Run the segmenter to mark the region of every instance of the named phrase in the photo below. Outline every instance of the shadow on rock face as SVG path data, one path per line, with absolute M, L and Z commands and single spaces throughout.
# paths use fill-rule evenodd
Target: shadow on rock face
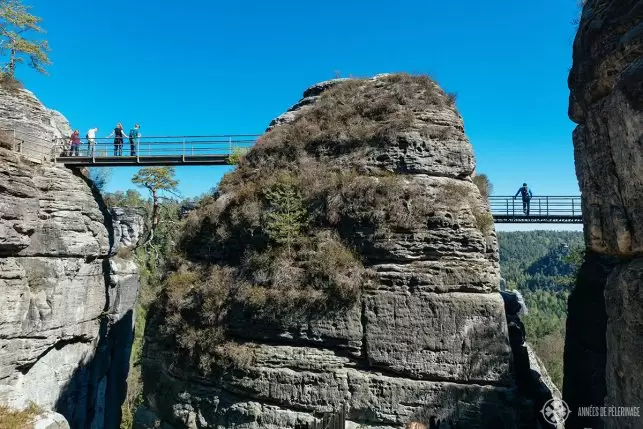
M 103 317 L 100 322 L 99 339 L 93 356 L 78 367 L 64 387 L 55 406 L 55 410 L 63 415 L 69 422 L 71 429 L 88 429 L 96 427 L 107 429 L 119 429 L 121 420 L 121 406 L 126 396 L 130 354 L 133 337 L 133 311 L 130 310 L 118 320 L 113 320 L 108 316 Z

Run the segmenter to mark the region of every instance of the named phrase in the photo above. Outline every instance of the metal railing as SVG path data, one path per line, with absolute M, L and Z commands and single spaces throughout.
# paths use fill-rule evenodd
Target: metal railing
M 11 150 L 21 154 L 27 159 L 33 162 L 40 163 L 54 160 L 55 148 L 55 144 L 53 136 L 51 138 L 47 138 L 31 133 L 16 129 L 0 128 L 0 141 L 9 146 Z
M 69 138 L 57 139 L 56 146 L 56 161 L 67 164 L 99 164 L 103 161 L 115 161 L 115 158 L 130 158 L 119 163 L 134 162 L 143 159 L 149 163 L 153 163 L 155 158 L 160 159 L 174 159 L 178 162 L 196 158 L 215 157 L 227 157 L 233 154 L 236 149 L 249 149 L 256 141 L 257 135 L 210 135 L 208 136 L 157 136 L 141 137 L 132 143 L 127 136 L 120 141 L 113 138 L 97 138 L 90 141 L 84 137 L 77 145 L 72 144 Z
M 535 196 L 530 199 L 527 206 L 525 206 L 521 197 L 505 196 L 490 196 L 489 201 L 491 213 L 497 219 L 521 218 L 526 217 L 557 219 L 580 219 L 582 214 L 581 207 L 581 196 Z

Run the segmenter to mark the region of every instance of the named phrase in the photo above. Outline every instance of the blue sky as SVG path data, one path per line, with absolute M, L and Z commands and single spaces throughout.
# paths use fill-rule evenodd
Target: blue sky
M 400 71 L 431 74 L 446 90 L 458 93 L 458 106 L 464 118 L 466 132 L 474 147 L 479 171 L 489 174 L 497 194 L 511 194 L 526 180 L 536 194 L 578 194 L 571 138 L 573 124 L 567 118 L 568 89 L 566 84 L 575 29 L 571 21 L 578 15 L 576 0 L 544 0 L 528 2 L 501 0 L 482 2 L 477 0 L 425 1 L 338 1 L 310 2 L 286 0 L 279 2 L 193 0 L 189 2 L 138 1 L 30 0 L 36 14 L 43 17 L 53 63 L 46 78 L 24 69 L 17 73 L 47 106 L 61 111 L 82 134 L 91 126 L 100 126 L 99 138 L 107 135 L 116 122 L 122 121 L 127 129 L 137 121 L 146 135 L 261 133 L 272 119 L 299 99 L 305 87 L 336 75 L 368 76 L 379 73 Z M 228 167 L 178 168 L 183 196 L 196 196 L 215 186 Z M 128 189 L 134 169 L 115 169 L 107 190 Z

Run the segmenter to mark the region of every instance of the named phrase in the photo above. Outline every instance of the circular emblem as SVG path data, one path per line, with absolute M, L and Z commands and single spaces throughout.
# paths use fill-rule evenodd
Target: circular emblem
M 571 412 L 569 407 L 565 401 L 558 399 L 551 399 L 546 402 L 541 410 L 543 417 L 547 422 L 553 425 L 561 424 L 566 421 L 569 416 Z

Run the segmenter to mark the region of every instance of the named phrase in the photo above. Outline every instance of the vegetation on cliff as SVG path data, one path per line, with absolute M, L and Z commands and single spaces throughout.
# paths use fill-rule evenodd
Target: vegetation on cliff
M 33 426 L 37 416 L 43 412 L 43 410 L 32 402 L 25 410 L 14 410 L 4 405 L 0 405 L 0 429 L 27 429 Z
M 31 7 L 26 5 L 20 0 L 3 0 L 0 4 L 0 43 L 3 52 L 8 53 L 8 58 L 0 73 L 0 84 L 5 88 L 11 89 L 22 88 L 21 83 L 14 78 L 17 65 L 27 61 L 28 66 L 41 73 L 46 74 L 45 67 L 51 63 L 48 56 L 49 48 L 47 40 L 34 40 L 31 34 L 45 32 L 40 26 L 42 19 L 30 13 Z
M 156 223 L 154 234 L 148 233 L 144 240 L 144 245 L 133 250 L 126 248 L 119 250 L 119 257 L 131 258 L 137 263 L 140 273 L 139 297 L 136 308 L 136 316 L 134 330 L 134 341 L 131 354 L 127 394 L 121 410 L 122 414 L 121 429 L 131 429 L 133 425 L 135 409 L 142 403 L 142 394 L 141 363 L 144 332 L 148 309 L 159 293 L 163 278 L 167 272 L 168 258 L 174 254 L 174 243 L 176 239 L 182 205 L 190 201 L 180 202 L 176 199 L 168 198 L 156 198 L 156 205 L 151 190 L 149 199 L 145 199 L 140 193 L 134 190 L 124 192 L 106 193 L 103 197 L 108 207 L 126 207 L 142 209 L 147 217 L 148 232 L 152 223 Z M 168 169 L 154 170 L 162 178 L 166 178 L 161 183 L 174 183 L 173 172 Z M 89 176 L 94 180 L 98 180 L 97 185 L 105 179 L 105 169 L 96 169 L 100 170 Z M 157 194 L 163 189 L 155 189 Z M 137 178 L 145 177 L 138 173 Z
M 369 265 L 374 239 L 421 230 L 436 210 L 435 197 L 417 183 L 406 180 L 403 168 L 376 168 L 367 162 L 373 151 L 397 144 L 396 134 L 412 130 L 428 137 L 445 138 L 450 131 L 429 121 L 418 120 L 418 111 L 454 109 L 453 98 L 446 94 L 429 77 L 400 74 L 371 79 L 353 79 L 337 82 L 321 93 L 305 112 L 286 125 L 278 125 L 265 134 L 250 152 L 236 156 L 237 169 L 224 177 L 215 194 L 201 199 L 199 206 L 184 219 L 170 275 L 164 280 L 163 290 L 153 310 L 158 333 L 168 343 L 164 350 L 177 350 L 174 363 L 192 365 L 207 374 L 227 366 L 243 355 L 228 333 L 227 326 L 231 317 L 239 314 L 273 323 L 337 311 L 354 304 L 370 278 Z M 470 189 L 456 180 L 437 190 L 441 199 L 479 211 L 480 200 L 468 201 Z M 480 212 L 480 229 L 489 230 L 488 222 Z

